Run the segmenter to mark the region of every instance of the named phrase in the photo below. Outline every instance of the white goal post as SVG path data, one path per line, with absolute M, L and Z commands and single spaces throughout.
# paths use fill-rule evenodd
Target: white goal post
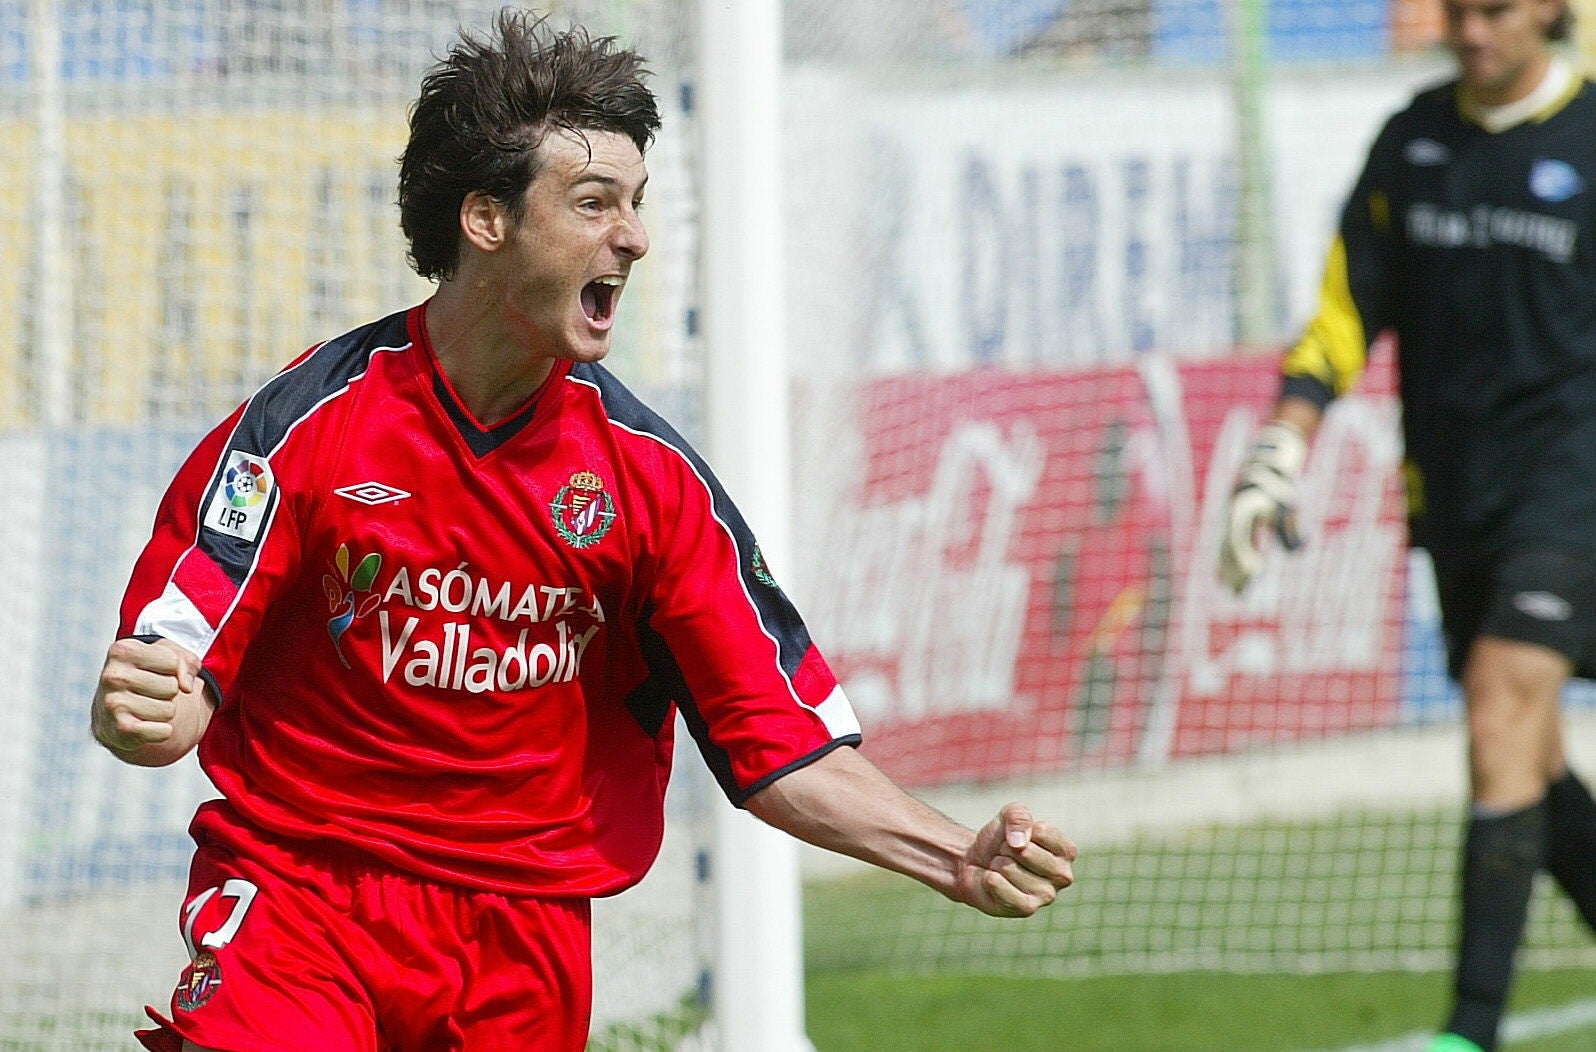
M 781 199 L 781 5 L 778 0 L 742 0 L 732 5 L 701 4 L 697 85 L 702 254 L 700 303 L 706 359 L 706 454 L 753 528 L 772 568 L 791 565 L 790 421 L 785 339 L 782 326 L 769 324 L 785 309 Z M 805 1036 L 799 874 L 795 842 L 724 803 L 717 807 L 715 866 L 717 951 L 712 993 L 720 1052 L 813 1052 Z

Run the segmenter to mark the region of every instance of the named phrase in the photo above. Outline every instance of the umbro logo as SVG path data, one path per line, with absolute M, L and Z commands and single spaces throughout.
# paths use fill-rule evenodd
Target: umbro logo
M 1420 138 L 1409 141 L 1406 145 L 1404 152 L 1407 160 L 1415 166 L 1429 167 L 1444 164 L 1450 159 L 1450 151 L 1446 145 L 1435 140 L 1427 138 Z
M 409 492 L 374 481 L 369 481 L 333 490 L 335 494 L 358 503 L 373 506 L 398 502 L 411 496 Z
M 1513 606 L 1526 615 L 1544 621 L 1566 621 L 1573 615 L 1572 605 L 1566 600 L 1547 591 L 1518 592 L 1512 599 Z

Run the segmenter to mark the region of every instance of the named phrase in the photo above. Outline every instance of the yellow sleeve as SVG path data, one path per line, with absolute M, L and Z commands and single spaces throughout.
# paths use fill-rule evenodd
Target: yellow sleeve
M 1363 318 L 1353 297 L 1349 276 L 1346 239 L 1338 234 L 1330 248 L 1321 286 L 1318 309 L 1299 340 L 1285 355 L 1282 371 L 1286 378 L 1296 377 L 1318 381 L 1332 396 L 1341 396 L 1351 389 L 1364 367 L 1367 359 L 1368 340 Z

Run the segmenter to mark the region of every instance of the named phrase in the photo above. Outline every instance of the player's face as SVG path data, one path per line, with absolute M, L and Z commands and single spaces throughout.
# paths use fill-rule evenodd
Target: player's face
M 1523 97 L 1537 86 L 1549 56 L 1545 34 L 1562 10 L 1562 0 L 1443 0 L 1447 43 L 1456 56 L 1465 88 L 1476 103 L 1499 106 Z
M 501 309 L 524 346 L 539 357 L 595 362 L 607 354 L 619 299 L 633 263 L 646 253 L 650 243 L 639 214 L 647 174 L 642 156 L 631 140 L 619 133 L 587 132 L 585 138 L 566 132 L 554 132 L 540 146 L 541 166 L 526 194 L 523 218 L 509 230 Z

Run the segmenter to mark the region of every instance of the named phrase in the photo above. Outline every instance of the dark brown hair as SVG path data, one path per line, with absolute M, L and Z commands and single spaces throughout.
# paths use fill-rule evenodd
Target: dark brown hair
M 412 265 L 423 278 L 451 278 L 459 261 L 459 210 L 467 194 L 481 192 L 502 203 L 517 221 L 522 217 L 523 196 L 539 169 L 538 147 L 552 130 L 613 132 L 625 135 L 644 153 L 660 125 L 656 100 L 643 81 L 648 74 L 639 55 L 617 46 L 614 37 L 591 38 L 581 26 L 559 33 L 543 17 L 507 8 L 498 15 L 493 36 L 485 40 L 464 30 L 445 58 L 426 74 L 410 115 L 410 138 L 400 162 L 398 201 Z

